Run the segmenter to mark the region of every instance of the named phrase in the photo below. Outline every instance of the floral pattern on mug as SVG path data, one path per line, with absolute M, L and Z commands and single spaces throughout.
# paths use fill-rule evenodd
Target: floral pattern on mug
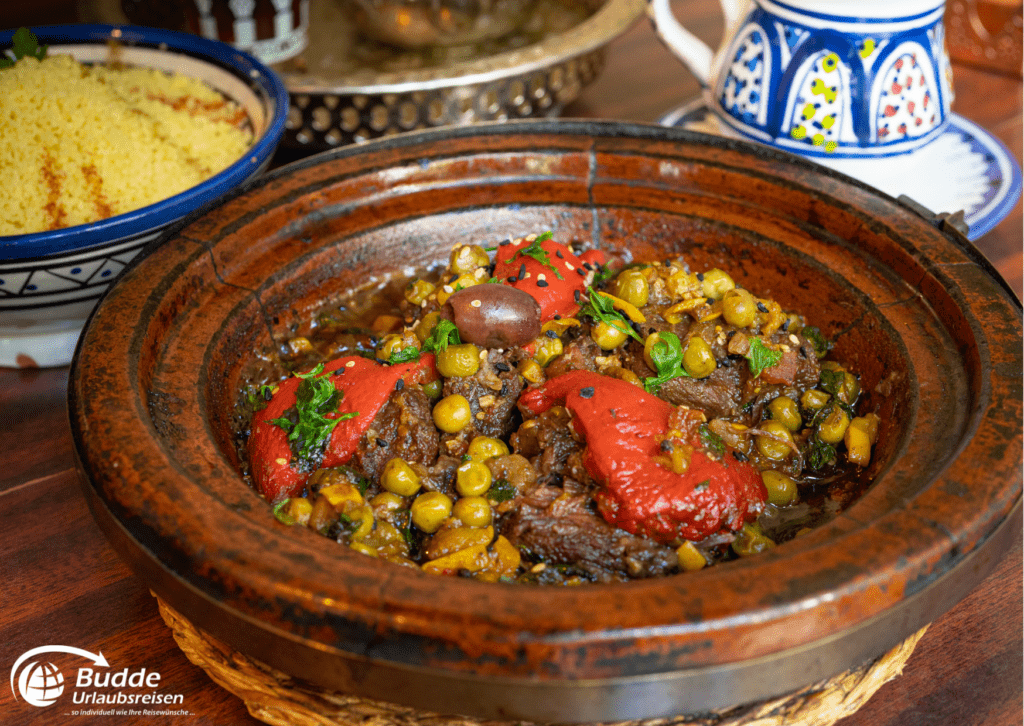
M 809 58 L 805 65 L 806 69 L 799 84 L 790 122 L 789 137 L 822 148 L 828 153 L 834 152 L 838 146 L 844 106 L 848 100 L 846 84 L 838 55 L 831 51 L 823 51 Z
M 899 141 L 924 135 L 937 125 L 941 116 L 931 89 L 928 74 L 919 64 L 915 53 L 908 52 L 898 55 L 884 75 L 881 94 L 877 110 L 877 134 L 879 142 Z
M 767 43 L 760 29 L 750 31 L 743 41 L 737 44 L 735 54 L 722 89 L 720 100 L 723 108 L 738 119 L 749 124 L 763 124 L 765 119 L 764 87 L 767 70 L 769 64 Z

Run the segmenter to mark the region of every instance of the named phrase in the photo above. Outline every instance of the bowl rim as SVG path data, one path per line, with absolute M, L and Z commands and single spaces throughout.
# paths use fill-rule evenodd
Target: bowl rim
M 720 150 L 728 154 L 738 151 L 744 152 L 746 161 L 757 167 L 748 173 L 764 177 L 770 176 L 792 185 L 799 173 L 811 171 L 815 172 L 814 182 L 822 182 L 820 187 L 811 187 L 806 180 L 802 189 L 810 194 L 832 198 L 838 188 L 850 190 L 851 199 L 843 200 L 847 210 L 853 210 L 862 217 L 871 218 L 874 210 L 895 210 L 900 214 L 892 225 L 878 222 L 872 232 L 884 238 L 886 230 L 895 235 L 902 230 L 918 231 L 928 235 L 933 245 L 931 249 L 946 252 L 947 256 L 940 265 L 929 259 L 912 245 L 908 248 L 901 248 L 900 244 L 910 244 L 902 240 L 892 244 L 896 264 L 912 262 L 916 270 L 919 266 L 939 280 L 955 281 L 962 285 L 979 284 L 993 297 L 991 305 L 1000 309 L 1000 315 L 1005 315 L 1008 321 L 999 334 L 1013 336 L 1020 341 L 1020 304 L 1002 279 L 967 240 L 958 235 L 952 227 L 925 217 L 905 204 L 877 192 L 859 182 L 785 153 L 757 146 L 744 142 L 731 141 L 690 132 L 660 127 L 614 122 L 523 121 L 516 124 L 496 124 L 483 128 L 479 126 L 435 131 L 428 131 L 377 141 L 356 151 L 348 149 L 317 157 L 314 161 L 301 161 L 279 170 L 268 178 L 247 185 L 245 190 L 256 194 L 261 187 L 272 185 L 280 192 L 289 169 L 294 171 L 314 167 L 326 161 L 341 161 L 350 162 L 349 169 L 354 167 L 363 172 L 372 171 L 371 159 L 367 158 L 367 152 L 382 152 L 385 160 L 395 161 L 396 157 L 411 163 L 420 157 L 416 153 L 416 149 L 426 149 L 439 140 L 452 139 L 463 142 L 476 136 L 496 136 L 509 135 L 517 131 L 527 131 L 529 135 L 601 136 L 602 140 L 610 139 L 617 143 L 622 140 L 626 143 L 636 140 L 642 141 L 679 142 L 693 144 L 699 140 L 714 150 Z M 1005 545 L 1014 528 L 1019 528 L 1020 514 L 1020 471 L 1016 469 L 1014 479 L 1006 485 L 1014 496 L 1007 506 L 1012 512 L 993 512 L 992 529 L 983 531 L 981 526 L 973 533 L 982 538 L 976 542 L 967 542 L 975 548 L 968 551 L 958 550 L 952 536 L 948 534 L 940 536 L 929 530 L 929 540 L 934 546 L 933 550 L 915 552 L 915 565 L 927 563 L 928 568 L 921 572 L 921 576 L 907 583 L 906 600 L 914 606 L 913 612 L 901 610 L 896 614 L 904 619 L 895 621 L 890 617 L 879 617 L 862 626 L 858 625 L 846 631 L 833 633 L 826 645 L 814 640 L 812 647 L 798 655 L 812 659 L 824 657 L 822 647 L 851 647 L 851 638 L 865 634 L 870 628 L 874 638 L 882 639 L 896 637 L 896 630 L 907 627 L 909 620 L 918 626 L 939 613 L 952 604 L 949 599 L 957 587 L 966 588 L 968 582 L 973 582 L 986 565 L 977 563 L 977 559 L 991 561 L 992 551 Z M 69 409 L 71 413 L 73 434 L 76 450 L 82 464 L 82 482 L 98 519 L 112 541 L 128 542 L 128 547 L 137 546 L 139 537 L 144 538 L 150 534 L 142 529 L 138 520 L 129 522 L 121 521 L 124 513 L 117 510 L 117 502 L 107 501 L 111 490 L 107 487 L 118 477 L 126 475 L 123 471 L 108 478 L 102 476 L 97 480 L 95 471 L 90 471 L 90 458 L 95 463 L 102 463 L 107 469 L 106 475 L 111 475 L 109 465 L 82 449 L 83 440 L 86 436 L 88 427 L 82 422 L 83 408 L 89 404 L 84 395 L 83 380 L 97 374 L 83 363 L 83 349 L 91 330 L 91 323 L 83 338 L 71 373 L 69 391 Z M 699 631 L 706 625 L 709 629 L 729 619 L 724 618 L 716 623 L 711 617 L 706 623 L 688 621 L 685 613 L 679 613 L 681 619 L 672 623 L 649 626 L 631 631 L 623 626 L 618 630 L 567 631 L 562 633 L 531 632 L 527 631 L 520 633 L 524 642 L 557 648 L 570 648 L 573 643 L 599 643 L 605 639 L 610 642 L 620 638 L 671 637 L 673 629 Z M 170 571 L 168 563 L 160 563 L 155 567 L 137 548 L 129 557 L 134 556 L 133 566 L 146 575 L 151 583 L 158 579 L 161 587 L 166 588 L 188 606 L 186 616 L 203 618 L 201 606 L 197 604 L 206 593 L 200 592 L 193 581 L 186 580 Z M 981 368 L 984 372 L 975 375 L 988 381 L 990 376 L 1005 386 L 998 391 L 999 396 L 1007 396 L 1005 387 L 1012 385 L 1019 394 L 1020 382 L 1017 378 L 1011 378 L 1008 369 L 1014 367 L 1013 361 L 1019 363 L 1021 354 L 1017 349 L 1010 351 L 990 350 L 986 347 L 982 354 Z M 658 588 L 668 590 L 672 587 L 666 580 L 671 578 L 663 578 L 656 582 L 649 581 L 590 586 L 596 598 L 615 595 L 624 602 Z M 522 587 L 479 583 L 468 581 L 458 581 L 451 584 L 455 596 L 462 598 L 465 605 L 470 600 L 481 612 L 488 612 L 487 618 L 492 616 L 483 604 L 492 588 Z M 497 683 L 503 687 L 513 687 L 523 689 L 551 687 L 557 691 L 559 686 L 572 687 L 579 683 L 568 680 L 558 683 L 556 677 L 546 681 L 541 673 L 532 681 L 526 677 L 513 676 L 505 680 L 480 675 L 478 681 Z M 297 640 L 299 636 L 281 629 L 279 622 L 266 623 L 258 612 L 241 612 L 230 604 L 224 605 L 225 609 L 232 612 L 236 619 L 247 621 L 247 625 L 262 624 L 264 630 L 274 632 L 278 641 Z M 617 693 L 624 699 L 628 696 L 629 688 L 638 689 L 650 688 L 650 693 L 661 694 L 657 673 L 649 673 L 640 678 L 630 677 L 618 681 L 607 687 L 620 689 Z M 803 608 L 816 608 L 832 601 L 827 599 L 809 598 L 805 601 L 790 602 L 783 606 L 767 605 L 754 615 L 766 617 L 772 613 L 795 612 Z M 403 575 L 387 579 L 389 584 L 401 585 L 410 588 L 424 586 L 426 590 L 431 590 L 434 581 L 427 582 L 425 578 L 433 577 L 422 573 L 412 573 L 407 577 Z M 822 547 L 821 538 L 812 534 L 789 550 L 789 554 L 798 552 L 804 557 Z M 705 574 L 718 578 L 712 573 L 730 571 L 730 577 L 757 569 L 751 560 L 728 564 L 724 569 L 713 568 Z M 289 530 L 279 536 L 290 546 L 304 546 L 305 540 L 318 535 Z M 565 606 L 578 605 L 572 592 L 558 590 L 542 597 Z M 200 234 L 190 241 L 197 247 L 193 253 L 197 259 L 212 254 L 211 242 L 201 242 L 198 238 L 207 239 Z M 130 344 L 126 341 L 120 344 L 124 352 L 130 352 L 129 347 L 133 350 L 132 355 L 139 357 L 141 348 L 145 348 L 143 333 L 136 333 L 136 343 Z M 369 562 L 360 560 L 349 563 L 353 574 L 367 576 L 371 568 Z M 300 594 L 307 599 L 301 605 L 313 609 L 321 606 L 313 601 L 322 594 L 319 590 Z M 666 715 L 647 713 L 635 716 L 635 712 L 618 711 L 613 714 L 609 713 L 601 718 L 651 717 L 655 715 Z M 597 695 L 610 695 L 599 690 L 607 684 L 597 677 L 584 682 L 584 687 L 593 686 L 597 691 Z M 721 674 L 733 668 L 743 668 L 745 663 L 719 663 L 715 672 Z M 387 666 L 395 666 L 394 662 L 386 660 L 379 652 L 360 654 L 369 659 L 378 658 L 377 665 L 383 661 Z M 273 567 L 269 564 L 259 572 L 249 573 L 251 582 L 258 582 Z M 1002 429 L 1002 436 L 1010 436 L 1016 447 L 1020 442 L 1020 433 L 1016 430 Z M 136 290 L 133 294 L 150 306 L 155 306 L 156 302 L 141 290 Z M 322 607 L 333 615 L 342 613 L 342 605 L 335 603 L 326 605 Z M 353 619 L 358 620 L 365 601 L 350 606 Z M 784 553 L 779 552 L 777 557 L 770 553 L 764 561 L 774 566 L 779 563 Z M 434 609 L 434 615 L 439 611 L 449 612 L 456 606 L 440 602 Z M 586 611 L 566 612 L 566 619 L 585 619 Z M 414 665 L 402 671 L 405 662 L 394 667 L 411 679 L 414 675 Z M 215 632 L 217 621 L 205 620 L 199 622 L 217 635 L 224 634 Z M 128 380 L 139 371 L 113 373 L 121 380 Z M 940 586 L 946 596 L 930 602 L 930 598 Z M 524 599 L 533 602 L 541 597 L 531 592 L 524 592 Z M 864 584 L 843 580 L 844 586 L 851 588 L 860 588 Z M 780 161 L 786 165 L 785 169 L 764 171 Z M 463 671 L 452 671 L 456 678 L 473 679 Z M 312 649 L 321 656 L 326 657 L 327 645 Z M 981 324 L 975 317 L 968 317 L 972 330 Z M 105 319 L 102 325 L 97 325 L 97 330 L 102 336 L 102 327 L 110 325 L 111 319 Z M 206 390 L 209 381 L 189 384 Z M 226 639 L 235 640 L 237 648 L 238 634 L 237 630 Z M 966 589 L 956 591 L 955 600 L 966 594 Z M 928 561 L 928 556 L 942 554 L 938 561 Z M 166 248 L 157 252 L 160 256 L 171 254 Z M 149 421 L 149 434 L 155 434 L 153 422 Z M 210 341 L 202 344 L 204 350 L 215 344 Z M 557 718 L 567 718 L 572 712 L 564 712 Z M 368 601 L 378 597 L 374 592 L 367 596 Z M 476 612 L 467 605 L 467 612 L 475 616 Z M 858 651 L 864 659 L 872 654 Z M 935 475 L 935 480 L 941 480 L 944 472 Z M 977 397 L 987 399 L 989 391 Z M 201 414 L 208 421 L 208 414 L 204 409 Z M 560 148 L 573 150 L 567 143 Z M 836 576 L 841 579 L 847 576 L 838 572 Z M 738 163 L 735 157 L 728 160 L 734 164 Z M 170 264 L 170 258 L 158 264 Z M 185 251 L 180 248 L 175 254 L 180 255 Z M 93 319 L 104 313 L 98 310 Z M 213 228 L 207 227 L 207 232 L 213 234 Z M 803 635 L 795 635 L 793 640 L 798 640 Z M 287 266 L 297 265 L 293 259 Z M 960 577 L 954 575 L 967 575 L 970 568 L 970 576 Z M 905 570 L 900 577 L 909 577 Z M 1013 456 L 1011 451 L 1009 455 L 1004 451 L 1002 456 Z M 856 203 L 866 203 L 862 209 Z M 286 584 L 284 596 L 289 596 Z M 953 459 L 959 456 L 959 452 L 954 452 Z M 380 615 L 383 621 L 389 614 Z M 497 615 L 493 615 L 494 621 L 500 620 Z M 446 155 L 439 151 L 439 159 Z M 207 400 L 201 396 L 201 405 Z M 985 356 L 998 357 L 997 361 Z M 1006 300 L 999 300 L 999 296 L 1005 296 Z M 971 315 L 978 315 L 977 311 L 971 311 Z M 892 611 L 883 611 L 887 615 L 891 615 Z M 621 702 L 613 705 L 625 707 Z M 241 195 L 242 189 L 232 199 Z M 821 663 L 815 662 L 815 667 L 820 667 Z M 331 648 L 340 649 L 335 643 Z M 1013 358 L 1007 366 L 1007 358 Z M 844 532 L 839 532 L 838 536 L 845 536 Z M 956 277 L 965 273 L 967 277 Z M 963 261 L 972 263 L 964 266 Z M 172 600 L 171 605 L 179 606 Z M 125 465 L 131 463 L 123 459 Z M 410 617 L 415 617 L 415 613 L 410 613 Z M 669 687 L 679 684 L 669 683 Z M 175 264 L 181 264 L 180 258 Z M 720 705 L 737 705 L 733 703 Z M 316 186 L 310 185 L 307 190 Z
M 172 223 L 192 211 L 213 203 L 225 193 L 247 179 L 269 161 L 283 134 L 289 107 L 288 91 L 277 73 L 250 54 L 224 43 L 181 32 L 131 25 L 79 24 L 35 26 L 30 28 L 40 42 L 51 46 L 92 44 L 99 45 L 114 41 L 127 45 L 170 51 L 227 71 L 251 88 L 268 109 L 266 128 L 242 156 L 226 168 L 197 185 L 175 195 L 146 206 L 96 222 L 36 233 L 0 236 L 0 260 L 24 260 L 41 257 L 59 257 L 69 252 L 80 252 L 92 247 L 132 236 L 139 236 Z M 10 46 L 14 30 L 0 31 L 0 54 Z

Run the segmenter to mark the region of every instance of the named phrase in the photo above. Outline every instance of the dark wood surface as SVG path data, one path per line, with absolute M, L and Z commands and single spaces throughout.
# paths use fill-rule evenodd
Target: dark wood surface
M 152 596 L 110 549 L 87 510 L 74 469 L 65 398 L 68 369 L 22 370 L 0 368 L 0 663 L 6 676 L 20 654 L 40 645 L 62 644 L 104 654 L 114 670 L 143 668 L 161 673 L 160 692 L 182 694 L 189 716 L 73 716 L 67 699 L 47 708 L 36 708 L 13 699 L 9 684 L 0 685 L 0 724 L 256 724 L 239 700 L 216 686 L 181 654 L 159 616 Z M 994 572 L 952 610 L 931 625 L 901 676 L 884 686 L 864 708 L 841 722 L 842 726 L 1005 726 L 1022 723 L 1022 552 L 1020 539 L 999 561 Z M 567 109 L 566 115 L 650 122 L 699 92 L 695 80 L 657 41 L 646 20 L 610 45 L 604 74 Z M 957 112 L 983 126 L 1006 144 L 1020 162 L 1022 142 L 1021 79 L 958 65 L 954 69 Z M 1020 296 L 1022 289 L 1022 213 L 1019 201 L 1007 218 L 976 243 Z M 75 20 L 71 4 L 48 0 L 35 6 L 19 3 L 0 8 L 0 26 Z M 714 44 L 722 28 L 714 0 L 690 0 L 677 5 L 688 26 Z M 71 656 L 52 656 L 67 677 L 80 664 Z

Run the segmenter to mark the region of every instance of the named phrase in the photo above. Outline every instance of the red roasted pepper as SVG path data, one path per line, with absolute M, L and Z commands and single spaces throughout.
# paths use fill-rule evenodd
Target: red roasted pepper
M 681 475 L 651 460 L 662 453 L 659 446 L 668 430 L 673 406 L 630 383 L 588 371 L 574 371 L 556 377 L 521 396 L 519 403 L 524 410 L 537 415 L 558 403 L 573 413 L 573 425 L 586 441 L 584 468 L 602 487 L 595 498 L 600 512 L 608 522 L 629 532 L 667 543 L 679 537 L 696 542 L 723 529 L 738 530 L 745 521 L 753 521 L 763 508 L 768 496 L 757 468 L 734 459 L 715 459 L 702 449 L 699 439 L 689 442 L 694 448 L 687 470 Z
M 539 242 L 529 242 L 525 239 L 498 247 L 494 275 L 501 283 L 513 286 L 530 294 L 540 305 L 542 323 L 553 319 L 556 314 L 565 317 L 573 317 L 580 307 L 579 301 L 586 289 L 588 279 L 592 279 L 591 268 L 604 261 L 604 255 L 601 251 L 591 250 L 578 257 L 565 246 L 549 239 L 543 239 Z M 528 248 L 535 250 L 538 246 L 547 253 L 548 265 L 522 251 Z
M 327 363 L 324 368 L 335 388 L 344 394 L 336 413 L 326 416 L 332 418 L 357 411 L 358 416 L 339 422 L 332 431 L 321 466 L 330 467 L 347 463 L 356 450 L 360 439 L 401 380 L 408 384 L 427 382 L 436 377 L 433 354 L 420 356 L 417 362 L 388 366 L 361 357 L 347 356 Z M 298 470 L 291 466 L 293 456 L 286 431 L 270 421 L 283 416 L 287 410 L 296 404 L 296 392 L 303 379 L 294 376 L 281 383 L 266 407 L 254 415 L 249 447 L 252 475 L 257 488 L 267 500 L 275 503 L 300 494 L 311 472 Z

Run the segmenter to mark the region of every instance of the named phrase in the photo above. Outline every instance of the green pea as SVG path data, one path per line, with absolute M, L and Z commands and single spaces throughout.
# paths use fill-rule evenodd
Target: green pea
M 429 398 L 434 399 L 439 398 L 443 390 L 443 385 L 440 379 L 438 379 L 422 385 L 422 390 Z
M 856 399 L 860 392 L 860 385 L 856 376 L 848 372 L 844 372 L 843 382 L 837 394 L 838 399 L 846 403 L 852 405 Z
M 613 294 L 639 308 L 647 304 L 649 297 L 649 283 L 641 270 L 630 269 L 622 271 L 617 277 L 613 289 Z
M 452 394 L 440 400 L 434 407 L 432 411 L 432 417 L 435 424 L 438 428 L 447 433 L 457 433 L 467 426 L 472 416 L 470 405 L 466 398 L 458 394 Z
M 492 523 L 493 514 L 488 500 L 481 496 L 465 496 L 456 501 L 453 507 L 452 514 L 468 527 L 485 527 Z
M 413 496 L 420 488 L 420 478 L 402 458 L 393 458 L 386 463 L 381 475 L 381 486 L 388 491 L 403 497 Z
M 756 436 L 756 446 L 759 452 L 768 459 L 777 461 L 787 458 L 792 452 L 792 448 L 785 442 L 792 442 L 792 437 L 788 428 L 779 421 L 769 420 L 759 426 L 760 430 L 771 434 L 774 436 Z
M 729 274 L 717 268 L 715 268 L 703 273 L 702 290 L 703 296 L 714 300 L 720 300 L 731 290 L 735 289 L 735 283 Z
M 736 288 L 726 293 L 722 300 L 722 314 L 727 323 L 739 328 L 748 327 L 754 323 L 757 312 L 756 300 L 749 292 L 741 288 Z
M 493 476 L 489 468 L 483 463 L 476 461 L 466 461 L 456 469 L 456 490 L 462 497 L 477 496 L 484 494 L 492 484 Z
M 780 396 L 769 403 L 768 408 L 773 420 L 779 420 L 790 432 L 795 432 L 799 431 L 802 425 L 802 420 L 799 412 L 799 408 L 795 401 L 788 396 Z
M 768 493 L 769 502 L 777 506 L 786 506 L 795 502 L 799 496 L 796 482 L 788 476 L 780 472 L 769 469 L 761 472 L 762 479 Z
M 479 350 L 474 344 L 463 344 L 459 345 L 450 345 L 443 351 L 437 353 L 435 364 L 438 372 L 446 378 L 471 376 L 477 372 L 480 366 Z
M 843 439 L 850 422 L 849 416 L 840 406 L 834 406 L 823 421 L 819 425 L 817 434 L 819 439 L 824 442 L 833 445 L 838 444 Z
M 710 346 L 702 338 L 695 336 L 690 338 L 683 354 L 683 367 L 687 374 L 694 378 L 704 378 L 712 374 L 718 365 Z
M 411 506 L 411 519 L 413 524 L 422 531 L 429 533 L 436 532 L 451 514 L 453 507 L 452 500 L 446 495 L 440 492 L 430 491 L 419 495 L 413 502 Z
M 591 329 L 591 337 L 603 350 L 611 350 L 623 344 L 629 335 L 625 331 L 625 323 L 611 324 L 601 321 Z
M 433 311 L 424 316 L 415 330 L 415 334 L 421 343 L 425 342 L 431 335 L 441 317 L 437 311 Z

